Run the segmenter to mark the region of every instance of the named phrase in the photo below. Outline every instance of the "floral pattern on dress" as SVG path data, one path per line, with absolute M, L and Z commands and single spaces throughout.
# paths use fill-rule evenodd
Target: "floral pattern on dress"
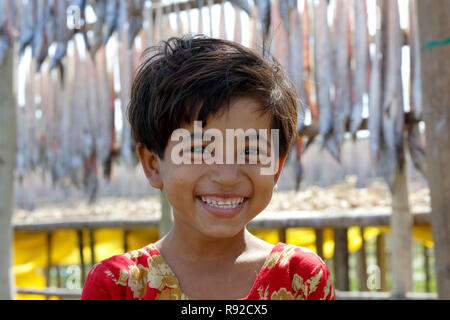
M 82 299 L 103 299 L 168 300 L 193 299 L 182 292 L 178 279 L 155 246 L 151 243 L 149 246 L 107 259 L 94 265 L 88 274 L 82 294 Z M 329 271 L 324 262 L 314 252 L 297 246 L 278 243 L 267 257 L 248 295 L 243 300 L 280 300 L 335 299 L 334 289 Z

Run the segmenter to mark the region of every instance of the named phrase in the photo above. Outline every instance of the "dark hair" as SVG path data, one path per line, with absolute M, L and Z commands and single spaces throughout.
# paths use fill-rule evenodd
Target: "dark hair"
M 162 158 L 172 132 L 185 124 L 198 120 L 205 125 L 208 117 L 216 114 L 224 108 L 228 108 L 231 100 L 240 97 L 251 97 L 257 99 L 262 105 L 259 111 L 263 114 L 269 113 L 273 118 L 272 129 L 280 129 L 279 155 L 289 152 L 292 139 L 297 136 L 297 107 L 300 102 L 294 86 L 275 59 L 265 59 L 252 50 L 234 42 L 202 36 L 185 36 L 181 38 L 174 37 L 161 42 L 159 46 L 150 47 L 143 53 L 143 61 L 138 69 L 133 82 L 127 114 L 135 141 L 142 144 Z

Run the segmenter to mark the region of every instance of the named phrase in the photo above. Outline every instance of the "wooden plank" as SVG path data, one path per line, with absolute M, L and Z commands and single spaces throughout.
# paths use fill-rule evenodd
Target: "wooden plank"
M 94 234 L 94 230 L 90 229 L 89 230 L 89 238 L 90 242 L 91 258 L 91 263 L 92 267 L 96 262 L 95 253 L 95 243 Z
M 378 208 L 376 209 L 357 209 L 345 211 L 324 212 L 316 211 L 291 211 L 263 212 L 248 224 L 249 229 L 272 229 L 297 227 L 314 228 L 323 228 L 327 227 L 338 228 L 344 228 L 352 226 L 390 226 L 391 209 L 387 208 Z M 127 218 L 107 217 L 93 217 L 54 219 L 26 222 L 15 222 L 13 225 L 15 231 L 23 231 L 36 232 L 51 231 L 65 229 L 79 229 L 90 228 L 94 229 L 111 228 L 125 228 L 129 229 L 138 228 L 158 228 L 159 224 L 159 216 L 155 217 L 131 217 Z M 419 211 L 413 212 L 413 220 L 415 225 L 428 225 L 431 217 L 427 208 Z
M 450 299 L 450 252 L 449 248 L 450 238 L 450 197 L 448 196 L 450 188 L 450 150 L 449 146 L 450 128 L 450 65 L 448 61 L 450 54 L 450 40 L 449 36 L 450 22 L 448 15 L 450 11 L 450 0 L 435 0 L 431 1 L 417 1 L 418 11 L 418 20 L 421 47 L 422 89 L 423 115 L 426 126 L 426 143 L 427 178 L 430 189 L 431 204 L 433 209 L 431 221 L 434 245 L 436 280 L 439 299 Z

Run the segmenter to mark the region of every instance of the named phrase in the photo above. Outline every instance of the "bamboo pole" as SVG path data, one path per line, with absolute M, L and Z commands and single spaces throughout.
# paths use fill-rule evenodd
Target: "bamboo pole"
M 450 240 L 450 199 L 448 195 L 450 188 L 450 150 L 449 146 L 450 128 L 449 118 L 450 110 L 450 65 L 448 60 L 450 55 L 450 21 L 448 13 L 450 12 L 450 0 L 434 0 L 432 1 L 417 1 L 418 7 L 419 28 L 421 48 L 421 53 L 423 108 L 423 115 L 426 125 L 426 156 L 428 171 L 428 180 L 430 191 L 432 210 L 431 220 L 433 239 L 435 246 L 435 267 L 437 283 L 437 288 L 439 299 L 450 299 L 450 252 L 449 248 Z
M 0 65 L 0 258 L 0 300 L 12 300 L 15 292 L 12 268 L 13 261 L 12 242 L 13 234 L 12 219 L 14 208 L 14 173 L 16 157 L 16 143 L 17 139 L 16 130 L 16 119 L 13 80 L 13 69 L 14 61 L 13 48 L 6 51 L 6 59 L 3 65 Z

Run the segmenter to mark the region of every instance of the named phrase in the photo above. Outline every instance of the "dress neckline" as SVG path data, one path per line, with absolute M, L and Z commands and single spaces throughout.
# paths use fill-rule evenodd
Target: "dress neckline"
M 176 275 L 157 247 L 152 243 L 147 246 L 153 251 L 156 251 L 160 257 L 160 261 L 164 264 L 166 269 L 175 280 L 176 287 L 182 294 L 185 297 L 189 300 L 198 300 L 200 299 L 193 298 L 183 292 L 181 288 L 180 283 Z M 279 241 L 272 249 L 265 259 L 265 260 L 257 275 L 253 284 L 249 292 L 245 297 L 237 299 L 235 300 L 245 300 L 257 289 L 256 286 L 264 268 L 271 262 L 270 256 L 274 253 L 276 248 L 285 244 Z M 158 268 L 160 267 L 158 264 Z

